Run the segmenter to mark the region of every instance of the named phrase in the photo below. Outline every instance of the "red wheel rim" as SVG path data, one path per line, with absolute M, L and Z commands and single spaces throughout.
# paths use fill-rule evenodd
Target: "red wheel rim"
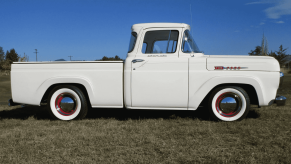
M 64 116 L 69 116 L 73 115 L 76 111 L 78 106 L 77 100 L 76 100 L 75 96 L 69 93 L 62 93 L 58 95 L 55 101 L 55 107 L 59 114 L 63 115 Z

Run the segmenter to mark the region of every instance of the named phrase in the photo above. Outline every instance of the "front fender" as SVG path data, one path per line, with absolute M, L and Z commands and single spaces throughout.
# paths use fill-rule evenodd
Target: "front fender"
M 189 109 L 195 110 L 196 109 L 197 109 L 200 104 L 209 92 L 214 88 L 219 85 L 224 84 L 232 83 L 239 84 L 246 84 L 250 85 L 254 87 L 257 93 L 258 99 L 260 105 L 264 103 L 264 96 L 263 98 L 264 93 L 260 79 L 250 76 L 217 76 L 208 80 L 201 84 L 199 88 L 195 91 L 189 94 Z M 197 84 L 192 84 L 195 85 Z

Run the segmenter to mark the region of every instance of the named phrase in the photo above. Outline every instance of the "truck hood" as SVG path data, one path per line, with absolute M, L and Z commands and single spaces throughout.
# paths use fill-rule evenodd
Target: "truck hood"
M 211 71 L 216 69 L 214 68 L 217 67 L 222 68 L 226 70 L 228 69 L 246 71 L 280 71 L 280 66 L 278 62 L 275 58 L 267 56 L 246 56 L 240 55 L 242 56 L 234 55 L 207 55 L 207 69 Z M 236 68 L 236 69 L 233 68 L 237 67 Z

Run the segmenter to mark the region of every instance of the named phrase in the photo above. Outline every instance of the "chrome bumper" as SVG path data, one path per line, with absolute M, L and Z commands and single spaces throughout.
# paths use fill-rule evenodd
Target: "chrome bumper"
M 278 95 L 277 95 L 274 102 L 275 104 L 276 102 L 277 106 L 284 106 L 286 102 L 286 97 Z M 280 72 L 280 79 L 279 88 L 281 88 L 283 81 L 284 77 L 284 73 Z
M 278 106 L 284 106 L 286 102 L 286 97 L 278 95 L 277 94 L 275 101 L 275 102 L 277 105 Z

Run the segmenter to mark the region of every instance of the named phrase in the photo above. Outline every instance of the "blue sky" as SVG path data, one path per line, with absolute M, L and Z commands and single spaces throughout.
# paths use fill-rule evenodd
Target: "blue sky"
M 281 43 L 284 48 L 288 48 L 287 53 L 291 54 L 291 0 L 177 0 L 170 0 L 166 1 L 162 0 L 149 0 L 145 1 L 141 0 L 129 1 L 65 0 L 0 0 L 0 45 L 5 51 L 14 48 L 18 54 L 23 55 L 25 52 L 29 57 L 30 61 L 35 61 L 35 49 L 38 49 L 38 60 L 45 61 L 55 60 L 62 58 L 68 61 L 71 55 L 73 60 L 93 60 L 102 58 L 104 56 L 112 56 L 119 55 L 122 59 L 126 57 L 130 37 L 131 25 L 138 23 L 165 22 L 184 23 L 191 24 L 190 3 L 192 7 L 192 32 L 195 40 L 200 49 L 208 55 L 245 55 L 261 43 L 263 31 L 268 41 L 269 50 L 277 51 Z

